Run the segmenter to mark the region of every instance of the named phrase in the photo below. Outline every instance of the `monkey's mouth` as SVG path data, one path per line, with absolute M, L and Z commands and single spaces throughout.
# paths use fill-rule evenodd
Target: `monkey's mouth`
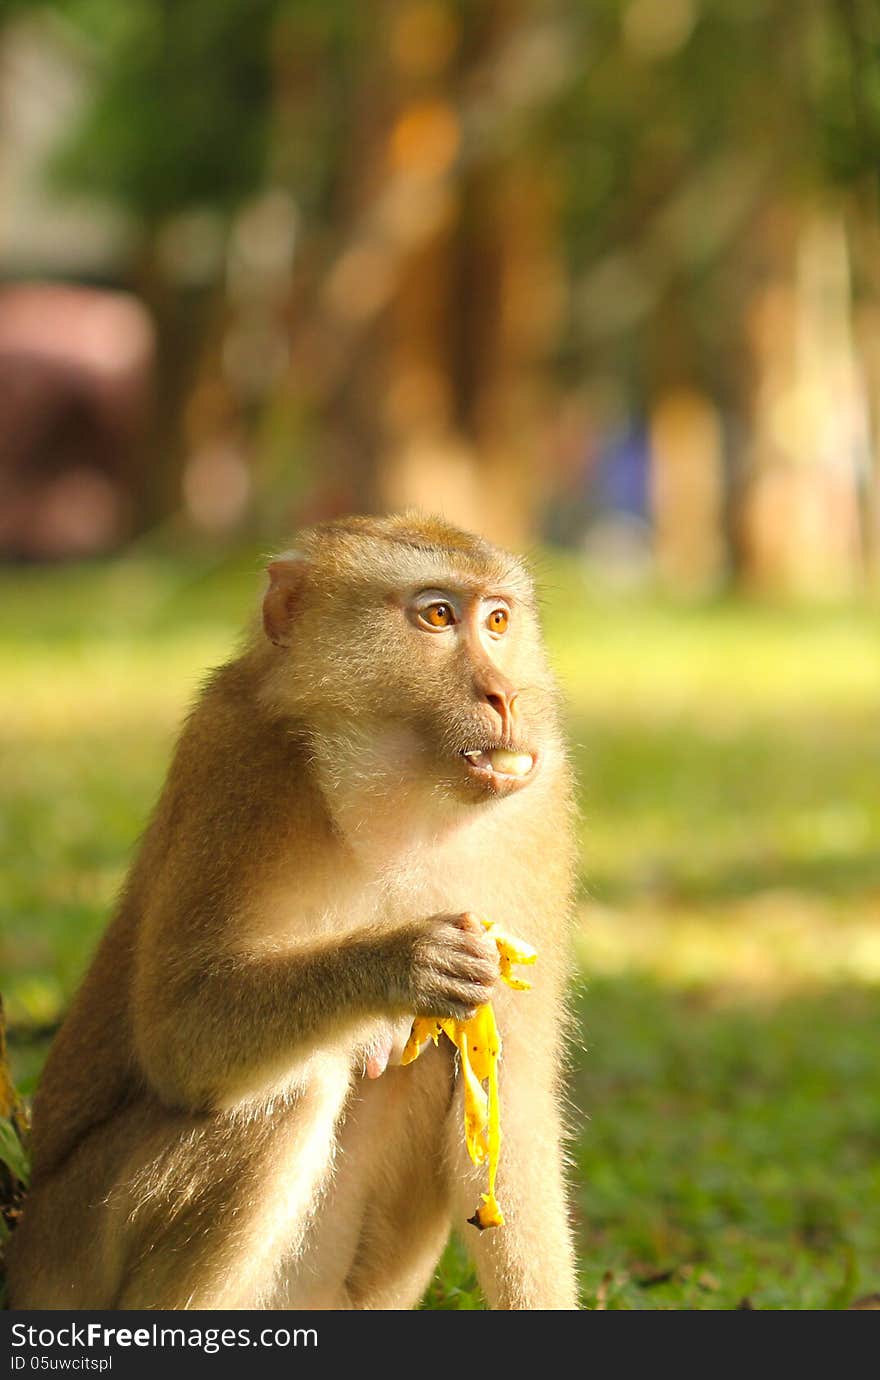
M 525 784 L 534 774 L 537 764 L 537 755 L 528 751 L 517 751 L 501 747 L 495 748 L 463 750 L 461 754 L 468 772 L 494 790 L 514 788 Z

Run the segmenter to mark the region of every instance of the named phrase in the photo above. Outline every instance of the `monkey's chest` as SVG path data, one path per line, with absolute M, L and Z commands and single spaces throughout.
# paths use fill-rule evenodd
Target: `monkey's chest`
M 365 922 L 391 927 L 436 915 L 451 915 L 472 911 L 497 921 L 516 915 L 522 903 L 523 890 L 528 880 L 526 861 L 511 850 L 508 839 L 498 839 L 496 831 L 475 830 L 453 841 L 427 847 L 415 856 L 402 858 L 376 886 L 362 895 Z

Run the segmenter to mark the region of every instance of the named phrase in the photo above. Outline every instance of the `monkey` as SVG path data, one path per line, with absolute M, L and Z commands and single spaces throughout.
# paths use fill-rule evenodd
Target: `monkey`
M 575 849 L 572 778 L 562 731 L 560 695 L 542 642 L 534 584 L 522 560 L 437 518 L 405 514 L 335 519 L 307 529 L 267 567 L 268 584 L 234 658 L 209 676 L 181 733 L 165 784 L 122 889 L 117 909 L 49 1053 L 32 1108 L 32 1186 L 8 1255 L 9 1302 L 16 1309 L 412 1309 L 420 1302 L 453 1227 L 464 1233 L 490 1310 L 576 1309 L 577 1285 L 566 1180 L 562 1074 Z M 503 1040 L 500 1076 L 504 1139 L 497 1185 L 507 1224 L 480 1232 L 465 1224 L 483 1186 L 463 1147 L 461 1079 L 450 1042 L 442 1040 L 405 1068 L 399 1059 L 415 1015 L 465 1018 L 491 998 Z M 497 922 L 539 949 L 533 991 L 514 994 L 499 984 L 498 953 L 477 917 Z

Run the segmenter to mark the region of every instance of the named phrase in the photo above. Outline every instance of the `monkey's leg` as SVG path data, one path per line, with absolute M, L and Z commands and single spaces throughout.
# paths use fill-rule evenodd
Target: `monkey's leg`
M 407 1069 L 392 1067 L 376 1080 L 361 1078 L 354 1085 L 339 1130 L 339 1151 L 334 1179 L 310 1227 L 304 1252 L 285 1267 L 285 1277 L 270 1306 L 294 1309 L 411 1309 L 420 1299 L 447 1239 L 450 1223 L 450 1193 L 438 1130 L 444 1124 L 452 1092 L 451 1047 L 425 1051 L 418 1064 Z
M 427 1049 L 415 1065 L 389 1069 L 377 1083 L 364 1089 L 365 1098 L 384 1084 L 385 1104 L 376 1132 L 372 1155 L 372 1186 L 363 1219 L 358 1251 L 346 1282 L 353 1307 L 368 1310 L 408 1310 L 417 1305 L 431 1278 L 450 1232 L 452 1199 L 442 1141 L 438 1131 L 448 1114 L 454 1089 L 451 1045 Z
M 105 1309 L 113 1307 L 132 1246 L 134 1230 L 128 1214 L 130 1204 L 120 1200 L 119 1187 L 129 1181 L 138 1146 L 156 1146 L 178 1134 L 167 1113 L 146 1097 L 122 1107 L 116 1114 L 92 1129 L 60 1164 L 47 1173 L 37 1173 L 27 1196 L 22 1218 L 9 1246 L 7 1264 L 10 1305 L 15 1308 L 60 1310 Z
M 334 1166 L 337 1124 L 348 1087 L 329 1080 L 315 1083 L 277 1106 L 256 1107 L 194 1123 L 197 1133 L 180 1139 L 125 1186 L 121 1202 L 130 1201 L 128 1215 L 136 1235 L 115 1308 L 239 1309 L 271 1307 L 283 1263 L 301 1258 L 314 1217 L 325 1210 Z
M 269 1306 L 274 1309 L 339 1311 L 354 1307 L 347 1290 L 346 1280 L 356 1253 L 375 1168 L 369 1161 L 375 1147 L 378 1119 L 384 1107 L 381 1090 L 371 1083 L 368 1087 L 379 1095 L 371 1098 L 367 1116 L 357 1116 L 358 1089 L 355 1085 L 341 1119 L 333 1178 L 310 1222 L 300 1250 L 294 1250 L 284 1259 Z
M 8 1306 L 16 1310 L 72 1310 L 110 1307 L 120 1267 L 113 1255 L 113 1244 L 95 1223 L 104 1210 L 89 1208 L 95 1188 L 81 1164 L 70 1164 L 47 1180 L 39 1181 L 29 1190 L 22 1218 L 7 1249 Z M 91 1249 L 82 1249 L 87 1241 Z
M 474 1169 L 463 1144 L 461 1088 L 457 1092 L 449 1129 L 452 1178 L 455 1188 L 454 1227 L 474 1259 L 481 1287 L 491 1310 L 568 1310 L 577 1308 L 577 1285 L 562 1165 L 562 1127 L 552 1081 L 553 1071 L 512 1039 L 506 1039 L 499 1072 L 503 1139 L 496 1188 L 506 1225 L 481 1231 L 466 1222 L 472 1216 L 486 1185 L 486 1168 Z
M 336 1124 L 347 1088 L 316 1083 L 272 1106 L 201 1116 L 173 1113 L 146 1097 L 94 1131 L 49 1179 L 34 1186 L 11 1264 L 12 1303 L 27 1308 L 202 1309 L 267 1307 L 282 1260 L 301 1252 L 307 1229 L 332 1174 Z

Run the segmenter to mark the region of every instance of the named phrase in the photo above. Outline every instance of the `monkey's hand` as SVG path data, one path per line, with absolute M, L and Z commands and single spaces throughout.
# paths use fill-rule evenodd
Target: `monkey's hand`
M 409 927 L 405 933 L 406 958 L 403 980 L 392 995 L 396 1006 L 418 1017 L 431 1016 L 465 1020 L 490 999 L 500 972 L 500 964 L 497 946 L 477 918 L 468 912 L 456 915 L 436 915 Z

